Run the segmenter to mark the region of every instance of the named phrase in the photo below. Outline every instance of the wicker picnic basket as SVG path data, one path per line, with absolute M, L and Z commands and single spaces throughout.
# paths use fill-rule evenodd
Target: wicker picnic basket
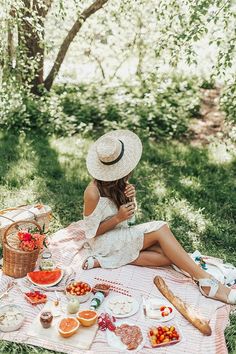
M 19 248 L 19 240 L 17 234 L 20 230 L 33 228 L 37 228 L 40 233 L 42 229 L 41 226 L 36 222 L 32 220 L 28 221 L 22 220 L 24 221 L 17 221 L 13 223 L 6 229 L 4 233 L 2 242 L 3 246 L 3 273 L 14 278 L 20 278 L 26 276 L 27 273 L 33 271 L 36 265 L 40 250 L 36 249 L 32 251 L 24 251 Z
M 0 210 L 0 244 L 3 237 L 5 231 L 10 225 L 16 221 L 20 221 L 25 220 L 30 221 L 32 220 L 37 222 L 41 227 L 45 231 L 47 231 L 49 227 L 49 223 L 52 215 L 52 210 L 48 205 L 40 204 L 34 205 L 23 205 L 5 209 Z

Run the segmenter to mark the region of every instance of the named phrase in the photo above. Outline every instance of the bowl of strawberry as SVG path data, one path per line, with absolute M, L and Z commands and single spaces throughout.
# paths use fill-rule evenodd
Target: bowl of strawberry
M 35 291 L 33 292 L 29 292 L 25 293 L 25 297 L 27 301 L 31 303 L 32 305 L 36 305 L 44 303 L 48 302 L 47 301 L 47 297 L 46 295 L 39 292 L 40 291 Z
M 65 290 L 68 299 L 76 297 L 79 301 L 81 303 L 86 302 L 90 297 L 92 292 L 92 288 L 88 283 L 81 281 L 73 281 L 67 285 Z
M 180 332 L 176 325 L 160 326 L 162 325 L 155 325 L 149 329 L 148 334 L 150 341 L 152 347 L 159 347 L 178 343 L 181 339 Z

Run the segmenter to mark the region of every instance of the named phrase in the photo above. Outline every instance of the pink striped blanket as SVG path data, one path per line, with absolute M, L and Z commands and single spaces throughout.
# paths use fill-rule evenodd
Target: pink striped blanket
M 230 306 L 214 300 L 203 297 L 192 280 L 178 273 L 169 267 L 150 268 L 138 267 L 129 265 L 116 269 L 94 269 L 85 271 L 81 269 L 81 265 L 87 254 L 86 249 L 81 248 L 84 241 L 84 235 L 80 226 L 80 222 L 73 224 L 66 228 L 58 231 L 53 236 L 50 245 L 50 249 L 58 265 L 63 268 L 71 266 L 76 273 L 76 279 L 83 279 L 93 285 L 102 279 L 112 282 L 118 286 L 120 290 L 130 294 L 140 301 L 142 296 L 146 298 L 151 297 L 162 296 L 153 283 L 153 279 L 155 275 L 159 275 L 163 277 L 170 288 L 174 293 L 189 304 L 207 319 L 209 319 L 213 334 L 209 337 L 204 336 L 177 312 L 173 321 L 178 324 L 183 338 L 181 342 L 173 346 L 166 347 L 155 349 L 151 349 L 148 339 L 139 353 L 151 354 L 157 351 L 161 354 L 181 354 L 185 353 L 190 354 L 199 354 L 203 353 L 212 354 L 226 354 L 227 350 L 224 335 L 224 331 L 229 321 Z M 98 331 L 94 341 L 89 350 L 80 350 L 77 348 L 48 340 L 32 337 L 28 335 L 28 329 L 35 317 L 42 308 L 43 305 L 33 306 L 26 302 L 16 286 L 9 292 L 9 296 L 0 301 L 3 303 L 16 303 L 22 306 L 26 313 L 26 320 L 23 326 L 17 332 L 6 333 L 0 332 L 0 339 L 14 342 L 25 343 L 50 349 L 61 352 L 73 354 L 92 353 L 111 354 L 120 352 L 113 348 L 108 346 L 105 332 Z M 148 328 L 148 326 L 141 309 L 129 319 L 132 323 L 136 322 L 145 332 Z M 0 273 L 0 294 L 5 291 L 12 279 Z M 25 278 L 16 280 L 23 290 L 27 288 L 28 283 Z M 47 291 L 48 299 L 55 299 L 55 295 L 54 291 Z M 56 287 L 64 300 L 64 293 L 60 291 L 61 287 Z

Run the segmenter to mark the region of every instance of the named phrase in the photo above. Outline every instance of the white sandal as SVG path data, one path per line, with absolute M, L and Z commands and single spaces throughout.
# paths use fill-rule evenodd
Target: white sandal
M 215 296 L 218 290 L 220 282 L 217 280 L 213 278 L 202 278 L 204 279 L 200 279 L 196 280 L 199 286 L 200 292 L 206 297 L 212 298 L 216 300 L 221 301 L 220 299 L 216 299 Z M 236 291 L 235 289 L 231 289 L 228 295 L 226 303 L 232 305 L 236 305 Z M 203 287 L 209 287 L 210 289 L 208 296 L 203 289 Z
M 85 270 L 93 269 L 95 265 L 96 258 L 92 256 L 88 256 L 90 257 L 86 258 L 84 262 L 83 261 L 82 269 Z M 87 266 L 85 269 L 85 265 L 87 261 Z

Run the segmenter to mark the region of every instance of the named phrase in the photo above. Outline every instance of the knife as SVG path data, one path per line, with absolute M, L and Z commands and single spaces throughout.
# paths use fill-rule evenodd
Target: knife
M 13 288 L 15 284 L 11 284 L 13 285 L 9 286 L 9 288 L 4 292 L 0 295 L 0 299 L 1 299 L 6 295 L 7 295 L 9 291 Z

